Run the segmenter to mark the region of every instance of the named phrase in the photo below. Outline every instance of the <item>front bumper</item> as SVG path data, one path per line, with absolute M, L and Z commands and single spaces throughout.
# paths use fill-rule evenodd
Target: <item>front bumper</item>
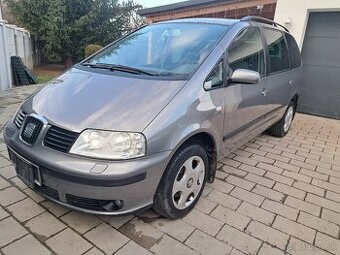
M 19 136 L 20 131 L 11 120 L 5 126 L 4 137 L 12 160 L 21 160 L 28 161 L 39 169 L 39 175 L 42 181 L 30 186 L 36 192 L 49 199 L 63 206 L 80 211 L 89 213 L 105 215 L 115 215 L 128 214 L 141 209 L 151 206 L 153 203 L 153 198 L 163 173 L 170 159 L 171 151 L 162 152 L 154 155 L 132 160 L 116 161 L 112 161 L 93 159 L 77 156 L 57 151 L 43 145 L 43 139 L 46 133 L 44 128 L 34 144 L 30 146 L 22 142 Z M 106 169 L 102 172 L 97 170 Z

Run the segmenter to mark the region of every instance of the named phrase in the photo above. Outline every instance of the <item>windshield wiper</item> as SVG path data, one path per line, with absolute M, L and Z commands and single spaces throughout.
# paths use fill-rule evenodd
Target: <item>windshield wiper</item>
M 111 64 L 101 63 L 91 64 L 93 63 L 82 63 L 83 66 L 87 66 L 92 68 L 107 69 L 113 71 L 118 71 L 130 73 L 135 74 L 143 74 L 151 76 L 155 76 L 156 74 L 151 73 L 140 69 L 122 65 Z

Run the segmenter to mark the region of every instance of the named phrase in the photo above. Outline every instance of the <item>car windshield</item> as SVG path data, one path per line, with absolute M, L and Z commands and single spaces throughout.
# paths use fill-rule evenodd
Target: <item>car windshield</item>
M 186 76 L 192 73 L 204 60 L 222 36 L 228 27 L 216 24 L 190 23 L 164 23 L 147 26 L 133 33 L 111 45 L 91 58 L 83 64 L 102 65 L 104 64 L 116 66 L 115 65 L 134 68 L 157 75 L 170 76 L 177 75 Z

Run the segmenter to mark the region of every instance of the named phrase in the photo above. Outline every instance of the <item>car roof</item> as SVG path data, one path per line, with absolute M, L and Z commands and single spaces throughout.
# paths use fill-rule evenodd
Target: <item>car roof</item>
M 194 23 L 215 24 L 227 26 L 228 26 L 232 25 L 236 23 L 242 22 L 258 26 L 266 27 L 270 28 L 275 29 L 289 33 L 288 29 L 281 25 L 273 21 L 261 17 L 253 16 L 247 16 L 247 17 L 241 19 L 237 19 L 215 18 L 188 18 L 171 20 L 159 22 L 157 24 L 179 23 Z
M 238 22 L 240 22 L 240 20 L 238 19 L 233 19 L 215 18 L 187 18 L 183 19 L 177 19 L 175 20 L 163 21 L 156 24 L 173 23 L 200 23 L 211 24 L 215 24 L 229 26 Z

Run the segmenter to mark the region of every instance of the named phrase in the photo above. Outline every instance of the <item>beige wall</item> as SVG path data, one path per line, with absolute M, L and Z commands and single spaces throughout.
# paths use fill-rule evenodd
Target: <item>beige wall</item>
M 340 11 L 340 0 L 277 0 L 277 4 L 275 16 L 274 20 L 279 23 L 286 26 L 290 31 L 296 39 L 301 49 L 302 48 L 303 42 L 308 21 L 309 13 L 312 12 Z

